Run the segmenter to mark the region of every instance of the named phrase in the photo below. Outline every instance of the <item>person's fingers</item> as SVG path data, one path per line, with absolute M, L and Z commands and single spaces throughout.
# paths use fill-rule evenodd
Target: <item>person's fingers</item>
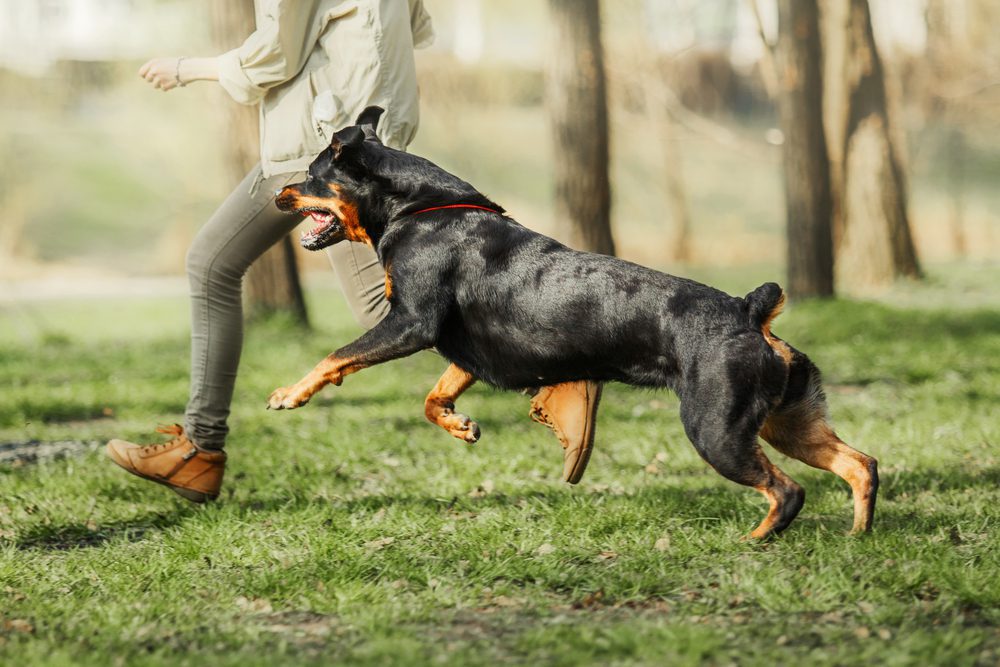
M 139 68 L 139 75 L 155 88 L 165 92 L 178 86 L 179 82 L 176 78 L 174 61 L 166 58 L 156 58 L 149 61 Z

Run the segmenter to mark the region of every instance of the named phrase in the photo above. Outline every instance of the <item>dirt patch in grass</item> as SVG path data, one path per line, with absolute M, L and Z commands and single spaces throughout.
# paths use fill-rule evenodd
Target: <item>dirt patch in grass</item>
M 263 615 L 257 620 L 259 628 L 263 631 L 279 635 L 294 642 L 304 644 L 321 643 L 330 637 L 346 634 L 349 630 L 349 626 L 343 623 L 337 616 L 306 611 L 288 611 Z
M 44 460 L 50 460 L 80 455 L 99 449 L 103 443 L 96 441 L 88 441 L 68 440 L 47 442 L 35 440 L 0 443 L 0 466 L 6 466 L 15 467 Z

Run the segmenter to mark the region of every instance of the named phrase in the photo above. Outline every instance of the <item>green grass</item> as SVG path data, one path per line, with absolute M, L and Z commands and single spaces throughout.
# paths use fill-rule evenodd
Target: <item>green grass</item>
M 474 386 L 460 405 L 482 425 L 483 440 L 470 448 L 423 421 L 421 400 L 445 365 L 430 352 L 366 371 L 321 394 L 302 410 L 274 413 L 262 409 L 269 390 L 293 380 L 356 332 L 336 294 L 312 290 L 315 330 L 304 334 L 277 320 L 257 325 L 249 333 L 234 406 L 228 475 L 221 502 L 200 508 L 118 470 L 95 448 L 65 459 L 0 466 L 0 665 L 518 664 L 780 664 L 993 665 L 1000 659 L 1000 533 L 996 530 L 1000 495 L 1000 312 L 976 305 L 896 306 L 886 303 L 840 301 L 797 304 L 779 319 L 777 332 L 809 352 L 826 373 L 833 415 L 842 437 L 881 461 L 882 485 L 874 534 L 849 538 L 850 502 L 842 481 L 773 453 L 773 459 L 807 488 L 806 507 L 787 533 L 767 545 L 739 541 L 765 513 L 760 495 L 722 480 L 697 457 L 682 432 L 673 395 L 610 386 L 601 407 L 597 449 L 584 482 L 575 488 L 560 483 L 561 451 L 553 436 L 527 419 L 527 398 Z M 186 303 L 180 299 L 5 305 L 0 312 L 0 442 L 148 438 L 155 423 L 178 420 L 187 394 Z M 998 271 L 978 269 L 979 293 L 997 295 Z M 720 279 L 729 290 L 747 291 L 754 281 L 731 274 Z M 935 274 L 928 294 L 943 294 L 950 274 Z M 922 287 L 905 289 L 906 303 L 918 303 Z

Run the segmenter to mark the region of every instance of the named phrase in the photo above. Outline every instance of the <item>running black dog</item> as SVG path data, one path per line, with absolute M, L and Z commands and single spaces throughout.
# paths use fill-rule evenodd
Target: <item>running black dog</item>
M 342 130 L 310 166 L 307 181 L 284 188 L 276 200 L 280 210 L 311 215 L 317 225 L 300 240 L 305 249 L 316 250 L 346 239 L 374 245 L 386 273 L 386 291 L 392 308 L 383 322 L 329 356 L 294 386 L 277 389 L 267 401 L 270 409 L 298 408 L 323 387 L 363 368 L 434 347 L 452 363 L 428 400 L 427 416 L 457 437 L 469 440 L 470 421 L 448 407 L 477 378 L 502 389 L 521 389 L 579 380 L 616 381 L 638 386 L 670 388 L 679 395 L 682 424 L 699 454 L 724 477 L 762 492 L 770 502 L 770 511 L 750 536 L 761 539 L 786 528 L 804 504 L 804 490 L 767 459 L 758 442 L 758 435 L 783 453 L 841 476 L 851 486 L 854 499 L 854 531 L 868 531 L 872 525 L 878 482 L 876 460 L 845 445 L 829 426 L 819 371 L 807 357 L 769 331 L 784 303 L 781 287 L 768 282 L 741 299 L 684 278 L 675 277 L 608 256 L 576 251 L 519 225 L 476 189 L 425 159 L 385 147 L 374 134 L 381 109 L 372 106 L 353 125 Z

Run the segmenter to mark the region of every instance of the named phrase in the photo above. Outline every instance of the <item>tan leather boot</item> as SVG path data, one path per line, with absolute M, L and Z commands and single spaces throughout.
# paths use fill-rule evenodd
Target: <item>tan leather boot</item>
M 551 428 L 564 448 L 564 463 L 563 480 L 574 485 L 581 480 L 590 458 L 594 440 L 596 414 L 603 386 L 595 381 L 578 381 L 565 383 L 541 388 L 532 399 L 530 416 L 534 420 Z
M 199 503 L 217 498 L 224 474 L 226 458 L 225 452 L 201 449 L 189 440 L 180 425 L 156 428 L 158 432 L 173 436 L 168 442 L 143 446 L 116 439 L 110 441 L 107 445 L 107 453 L 116 464 L 135 475 L 167 486 L 186 499 Z

